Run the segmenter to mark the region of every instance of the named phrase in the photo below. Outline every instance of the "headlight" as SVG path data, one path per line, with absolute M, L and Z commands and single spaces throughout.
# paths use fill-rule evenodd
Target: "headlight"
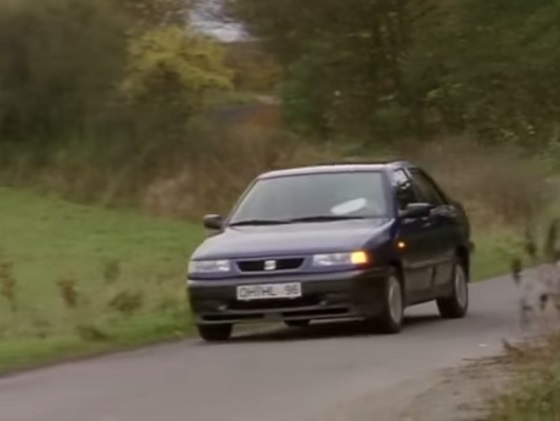
M 189 273 L 228 273 L 231 269 L 231 264 L 229 260 L 203 260 L 199 261 L 191 261 L 189 264 Z
M 326 267 L 331 266 L 350 266 L 355 265 L 355 266 L 367 264 L 370 260 L 369 256 L 366 252 L 362 251 L 355 251 L 357 252 L 343 253 L 322 254 L 313 256 L 313 265 L 318 266 Z

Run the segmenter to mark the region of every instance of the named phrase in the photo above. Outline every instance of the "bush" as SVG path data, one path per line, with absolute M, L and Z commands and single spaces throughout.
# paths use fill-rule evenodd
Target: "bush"
M 438 139 L 413 149 L 406 149 L 409 157 L 427 168 L 443 185 L 450 195 L 463 202 L 478 225 L 516 226 L 530 224 L 537 216 L 551 199 L 551 190 L 547 182 L 547 172 L 536 162 L 507 147 L 483 146 L 467 138 Z
M 492 420 L 556 420 L 560 411 L 560 363 L 557 356 L 560 351 L 560 331 L 557 326 L 560 315 L 560 275 L 559 264 L 560 260 L 559 229 L 558 221 L 552 221 L 544 232 L 544 241 L 539 245 L 534 239 L 538 236 L 533 233 L 527 234 L 525 244 L 526 256 L 519 256 L 513 263 L 513 278 L 516 284 L 521 290 L 521 298 L 519 302 L 520 321 L 523 328 L 531 327 L 533 335 L 519 345 L 513 346 L 506 342 L 506 349 L 514 370 L 514 382 L 510 391 L 494 400 Z M 528 276 L 522 273 L 522 262 L 525 258 L 530 264 L 545 264 L 537 272 Z

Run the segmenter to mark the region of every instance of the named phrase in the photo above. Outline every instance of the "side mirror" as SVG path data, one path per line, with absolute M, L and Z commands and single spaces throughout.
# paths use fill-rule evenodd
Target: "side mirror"
M 428 203 L 410 203 L 405 210 L 400 211 L 399 216 L 402 218 L 421 218 L 430 216 L 433 206 Z
M 213 214 L 208 215 L 204 216 L 203 221 L 204 227 L 211 230 L 221 230 L 223 226 L 223 219 L 221 215 Z

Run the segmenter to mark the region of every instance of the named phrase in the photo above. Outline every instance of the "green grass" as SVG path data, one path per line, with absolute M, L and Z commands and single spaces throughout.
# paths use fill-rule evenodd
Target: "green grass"
M 128 211 L 115 211 L 68 203 L 56 198 L 39 196 L 31 193 L 0 188 L 0 262 L 14 265 L 11 276 L 15 281 L 15 298 L 16 310 L 12 311 L 6 296 L 0 296 L 0 371 L 37 362 L 48 361 L 61 355 L 66 356 L 150 342 L 183 334 L 189 327 L 188 313 L 185 307 L 184 280 L 189 254 L 204 236 L 202 227 L 185 222 L 152 218 Z M 77 308 L 71 308 L 63 297 L 63 289 L 58 284 L 62 279 L 75 286 L 78 296 Z M 136 300 L 121 301 L 114 310 L 109 304 L 114 297 L 124 292 L 135 296 Z M 5 289 L 6 275 L 0 275 L 0 290 Z M 125 313 L 128 308 L 134 310 L 132 314 Z M 112 268 L 114 274 L 105 274 Z
M 191 332 L 192 326 L 186 306 L 184 283 L 189 255 L 204 236 L 204 230 L 199 224 L 148 217 L 132 211 L 112 210 L 70 203 L 54 197 L 47 197 L 24 191 L 0 188 L 0 265 L 12 264 L 14 269 L 0 269 L 0 291 L 5 291 L 10 278 L 15 281 L 15 310 L 11 310 L 9 298 L 0 295 L 0 372 L 55 361 L 59 359 L 135 346 L 182 336 Z M 509 260 L 499 251 L 512 245 L 511 238 L 498 231 L 478 238 L 474 274 L 477 280 L 505 273 L 508 269 Z M 70 305 L 74 292 L 78 297 L 75 309 Z M 111 307 L 110 303 L 120 295 L 121 301 Z M 60 281 L 64 281 L 66 286 L 60 287 Z
M 540 305 L 533 303 L 533 321 L 540 329 L 540 337 L 531 337 L 515 347 L 508 347 L 509 362 L 514 376 L 511 385 L 492 401 L 492 412 L 489 421 L 522 421 L 526 420 L 547 421 L 560 421 L 560 361 L 558 357 L 560 350 L 560 332 L 557 327 L 560 307 L 560 298 L 557 294 L 557 284 L 548 283 L 558 277 L 559 250 L 557 224 L 558 202 L 544 215 L 543 226 L 534 235 L 526 254 L 531 256 L 531 261 L 544 263 L 552 273 L 538 273 L 533 281 L 547 286 L 547 308 L 541 313 Z
M 520 241 L 520 236 L 511 230 L 507 230 L 502 228 L 482 232 L 475 233 L 474 240 L 476 247 L 473 259 L 473 280 L 478 281 L 485 280 L 502 275 L 510 272 L 511 266 L 512 258 L 520 255 L 522 250 L 522 245 Z

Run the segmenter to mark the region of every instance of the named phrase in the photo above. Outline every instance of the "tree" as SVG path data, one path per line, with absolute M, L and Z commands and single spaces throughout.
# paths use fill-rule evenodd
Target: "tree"
M 190 12 L 192 0 L 116 0 L 118 5 L 133 22 L 143 28 L 150 28 L 171 25 L 183 24 L 187 21 L 189 10 Z
M 282 69 L 273 57 L 262 49 L 260 43 L 252 41 L 239 41 L 226 44 L 226 63 L 234 71 L 234 84 L 236 89 L 240 91 L 245 92 L 269 94 L 275 91 L 282 78 Z
M 560 50 L 556 47 L 560 37 L 560 4 L 552 0 L 462 0 L 451 2 L 428 0 L 351 0 L 344 2 L 329 0 L 283 0 L 226 0 L 229 13 L 244 22 L 251 33 L 264 44 L 284 66 L 287 77 L 284 94 L 286 112 L 296 127 L 321 136 L 339 134 L 382 141 L 411 137 L 422 139 L 435 134 L 471 131 L 487 141 L 513 141 L 533 145 L 537 139 L 545 140 L 557 132 L 560 103 L 558 88 Z
M 304 3 L 294 0 L 275 2 L 271 0 L 228 0 L 228 10 L 247 24 L 250 31 L 267 46 L 287 69 L 287 77 L 285 95 L 286 112 L 297 127 L 304 127 L 322 136 L 326 133 L 349 133 L 357 137 L 366 137 L 374 133 L 385 136 L 394 124 L 390 123 L 388 117 L 398 116 L 402 107 L 406 107 L 409 101 L 408 94 L 402 80 L 401 59 L 409 43 L 410 31 L 406 1 L 394 0 L 381 2 L 372 0 L 352 0 L 348 3 L 329 0 L 311 0 Z
M 37 2 L 30 0 L 19 2 L 5 2 L 0 5 L 0 89 L 0 142 L 8 140 L 27 141 L 38 139 L 51 141 L 71 136 L 74 131 L 83 132 L 106 101 L 122 69 L 122 60 L 126 47 L 126 38 L 122 20 L 114 11 L 109 0 L 44 0 Z
M 406 58 L 407 83 L 415 88 L 417 97 L 428 108 L 435 111 L 445 126 L 451 131 L 469 131 L 488 141 L 511 141 L 531 147 L 548 140 L 558 127 L 556 122 L 560 116 L 560 50 L 556 47 L 560 41 L 560 4 L 547 0 L 520 1 L 516 0 L 462 0 L 459 5 L 442 4 L 416 25 L 415 41 Z
M 204 35 L 176 26 L 152 30 L 132 42 L 129 49 L 127 72 L 120 86 L 120 90 L 127 100 L 140 116 L 148 117 L 151 133 L 174 133 L 178 137 L 182 136 L 186 124 L 192 116 L 202 111 L 216 100 L 216 95 L 231 88 L 232 73 L 224 64 L 224 49 L 214 40 Z

